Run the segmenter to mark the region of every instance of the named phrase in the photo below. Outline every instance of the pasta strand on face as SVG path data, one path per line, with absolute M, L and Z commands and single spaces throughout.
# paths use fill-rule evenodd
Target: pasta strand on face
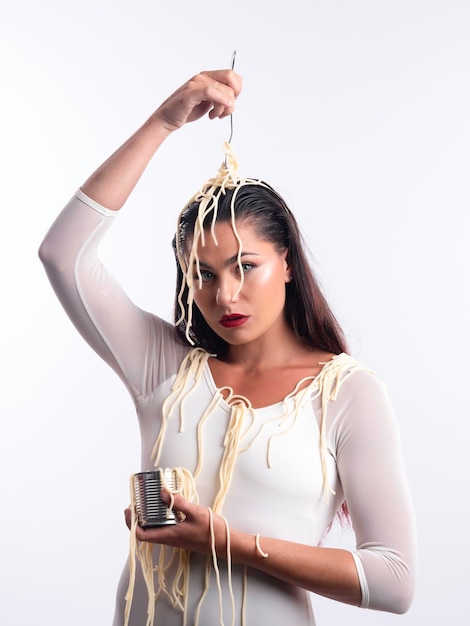
M 177 299 L 180 315 L 176 322 L 177 326 L 184 323 L 186 339 L 191 345 L 195 345 L 191 332 L 193 312 L 195 282 L 202 287 L 202 278 L 197 251 L 198 245 L 205 246 L 205 226 L 210 218 L 210 233 L 216 245 L 218 245 L 215 230 L 218 212 L 218 206 L 220 198 L 225 195 L 227 190 L 234 190 L 231 200 L 230 209 L 231 218 L 230 222 L 238 244 L 237 262 L 240 273 L 240 283 L 233 297 L 237 297 L 243 287 L 244 275 L 241 261 L 242 243 L 236 225 L 235 203 L 237 194 L 240 188 L 247 185 L 268 186 L 260 180 L 242 177 L 238 171 L 238 163 L 230 143 L 224 142 L 225 158 L 215 177 L 208 180 L 191 198 L 179 215 L 177 223 L 176 254 L 183 276 L 181 287 Z M 187 208 L 195 202 L 198 203 L 198 212 L 192 235 L 191 249 L 187 258 L 188 251 L 181 249 L 181 242 L 178 235 L 181 229 L 181 221 Z M 182 301 L 187 288 L 187 302 Z

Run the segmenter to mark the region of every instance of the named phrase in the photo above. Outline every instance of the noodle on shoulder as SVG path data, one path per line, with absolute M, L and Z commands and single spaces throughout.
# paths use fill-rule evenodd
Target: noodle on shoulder
M 211 539 L 211 553 L 207 557 L 204 586 L 198 603 L 194 625 L 198 626 L 200 610 L 209 587 L 211 572 L 215 572 L 219 596 L 220 612 L 222 617 L 222 593 L 214 531 L 214 514 L 221 516 L 225 524 L 227 536 L 227 550 L 226 559 L 228 592 L 232 605 L 232 620 L 235 612 L 231 576 L 230 534 L 228 521 L 223 515 L 223 504 L 229 490 L 237 458 L 252 447 L 259 438 L 262 430 L 269 422 L 257 427 L 251 417 L 254 411 L 248 398 L 234 394 L 232 388 L 224 387 L 216 390 L 212 401 L 200 419 L 198 424 L 197 465 L 193 473 L 185 468 L 174 468 L 177 478 L 177 489 L 166 488 L 174 496 L 177 492 L 190 502 L 199 503 L 196 485 L 196 479 L 206 453 L 203 447 L 201 434 L 204 424 L 221 401 L 230 407 L 230 414 L 224 439 L 224 448 L 219 468 L 219 486 L 209 511 L 209 531 Z M 137 524 L 135 509 L 134 491 L 131 487 L 132 524 L 129 551 L 130 582 L 126 598 L 126 620 L 124 626 L 128 624 L 135 579 L 136 559 L 140 562 L 148 594 L 148 620 L 146 626 L 159 626 L 155 621 L 155 602 L 162 593 L 166 595 L 174 607 L 182 612 L 182 625 L 186 626 L 186 606 L 190 568 L 190 553 L 184 550 L 161 545 L 158 565 L 153 563 L 153 544 L 137 542 L 135 535 Z M 276 439 L 285 435 L 292 429 L 305 403 L 321 397 L 320 453 L 322 464 L 324 492 L 327 500 L 330 493 L 335 493 L 328 484 L 327 451 L 325 428 L 328 404 L 335 400 L 342 384 L 352 372 L 366 369 L 348 355 L 341 353 L 325 364 L 317 376 L 301 380 L 283 402 L 284 409 L 276 419 L 279 427 L 268 439 L 266 453 L 266 467 L 271 467 L 270 451 Z M 158 467 L 168 421 L 179 418 L 180 424 L 184 425 L 184 400 L 199 382 L 210 355 L 200 348 L 192 348 L 182 363 L 166 403 L 159 434 L 154 447 L 153 456 Z M 244 619 L 247 587 L 247 569 L 245 566 L 241 610 L 241 625 L 245 624 Z M 264 558 L 268 558 L 268 554 L 262 550 L 259 534 L 254 534 L 254 543 L 257 553 Z M 168 581 L 168 572 L 176 562 L 176 572 L 172 581 Z M 288 403 L 293 404 L 293 410 L 288 410 Z

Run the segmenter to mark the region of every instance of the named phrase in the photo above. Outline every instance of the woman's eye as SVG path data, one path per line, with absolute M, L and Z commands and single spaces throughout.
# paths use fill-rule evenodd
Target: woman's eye
M 214 276 L 213 273 L 207 270 L 201 270 L 200 273 L 201 278 L 203 282 L 207 282 L 211 280 L 213 277 Z
M 241 267 L 243 271 L 243 273 L 246 273 L 253 269 L 254 265 L 250 263 L 241 263 Z

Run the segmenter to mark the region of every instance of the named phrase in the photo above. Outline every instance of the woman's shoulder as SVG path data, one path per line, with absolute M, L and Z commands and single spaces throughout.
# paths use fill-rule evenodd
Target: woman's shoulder
M 336 395 L 343 384 L 348 380 L 353 379 L 353 385 L 358 385 L 364 380 L 377 379 L 374 370 L 363 364 L 347 353 L 341 353 L 333 356 L 329 360 L 321 363 L 322 368 L 316 379 L 317 384 L 320 388 L 327 387 Z
M 384 381 L 374 370 L 348 355 L 342 354 L 335 358 L 330 370 L 326 372 L 323 390 L 323 398 L 327 394 L 328 399 L 335 401 L 335 411 L 347 415 L 393 415 L 394 413 L 388 389 Z
M 325 365 L 317 379 L 317 389 L 323 400 L 329 402 L 334 401 L 337 409 L 341 408 L 368 412 L 372 407 L 389 412 L 392 408 L 387 386 L 374 370 L 360 362 L 350 355 L 343 353 L 335 357 Z

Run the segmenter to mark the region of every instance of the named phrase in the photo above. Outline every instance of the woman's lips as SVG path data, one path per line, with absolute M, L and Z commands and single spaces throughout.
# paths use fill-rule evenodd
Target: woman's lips
M 223 327 L 227 328 L 231 328 L 238 327 L 244 324 L 248 320 L 248 316 L 245 316 L 241 314 L 236 313 L 222 316 L 219 322 Z

